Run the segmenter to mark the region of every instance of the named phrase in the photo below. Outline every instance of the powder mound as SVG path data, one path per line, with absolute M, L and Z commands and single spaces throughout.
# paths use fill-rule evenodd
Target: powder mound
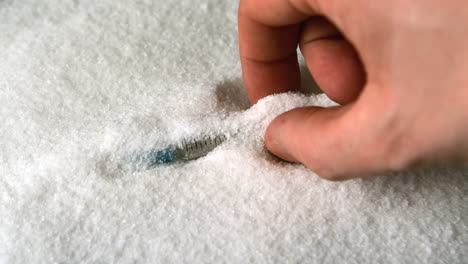
M 262 143 L 264 134 L 271 121 L 281 114 L 296 108 L 311 106 L 329 107 L 330 106 L 337 105 L 324 94 L 312 95 L 307 95 L 289 92 L 291 93 L 277 94 L 266 97 L 260 100 L 249 109 L 243 112 L 235 114 L 226 119 L 224 126 L 227 129 L 226 134 L 235 134 L 244 141 L 250 140 Z

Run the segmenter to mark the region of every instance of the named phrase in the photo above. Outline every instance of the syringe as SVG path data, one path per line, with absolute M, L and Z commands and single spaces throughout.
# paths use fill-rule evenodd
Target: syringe
M 206 155 L 215 148 L 224 142 L 228 138 L 224 135 L 220 135 L 213 137 L 209 136 L 196 140 L 185 140 L 179 145 L 169 145 L 168 147 L 161 149 L 153 149 L 145 151 L 134 152 L 125 156 L 123 160 L 123 167 L 129 167 L 133 170 L 142 169 L 150 169 L 160 165 L 178 162 L 184 162 L 196 159 Z

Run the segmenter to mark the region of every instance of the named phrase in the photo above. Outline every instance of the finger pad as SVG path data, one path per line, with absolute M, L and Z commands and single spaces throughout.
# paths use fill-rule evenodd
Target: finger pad
M 365 72 L 359 58 L 351 45 L 346 41 L 342 39 L 324 39 L 311 42 L 302 47 L 302 52 L 306 60 L 310 71 L 320 88 L 333 100 L 341 104 L 349 103 L 357 98 L 365 83 Z

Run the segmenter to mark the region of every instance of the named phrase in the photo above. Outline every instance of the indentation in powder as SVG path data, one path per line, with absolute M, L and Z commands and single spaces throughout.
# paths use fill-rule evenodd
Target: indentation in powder
M 251 105 L 244 87 L 242 79 L 238 78 L 239 79 L 229 80 L 223 81 L 222 83 L 218 84 L 215 90 L 215 94 L 217 101 L 217 106 L 220 110 L 228 112 L 235 112 L 242 111 L 248 109 Z

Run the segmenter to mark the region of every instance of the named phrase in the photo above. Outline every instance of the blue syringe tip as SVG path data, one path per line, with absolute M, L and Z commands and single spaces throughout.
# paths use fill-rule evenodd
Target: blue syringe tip
M 151 151 L 146 154 L 143 158 L 145 163 L 150 167 L 161 164 L 174 162 L 176 159 L 176 155 L 175 150 L 172 146 L 165 149 L 156 151 L 156 150 Z
M 172 145 L 166 148 L 161 150 L 152 150 L 148 151 L 136 152 L 126 155 L 124 159 L 124 164 L 131 165 L 132 169 L 143 168 L 150 168 L 155 167 L 159 165 L 171 163 L 176 161 L 176 150 Z

